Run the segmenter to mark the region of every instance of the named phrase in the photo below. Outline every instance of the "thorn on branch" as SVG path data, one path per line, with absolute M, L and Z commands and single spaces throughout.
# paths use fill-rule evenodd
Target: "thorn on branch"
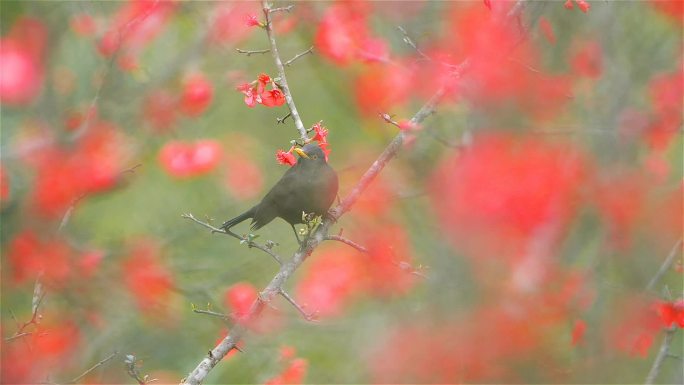
M 278 117 L 276 118 L 277 124 L 284 124 L 286 119 L 291 116 L 291 112 L 281 118 Z
M 309 313 L 304 310 L 293 298 L 282 289 L 280 289 L 279 294 L 285 298 L 290 304 L 294 306 L 297 310 L 306 320 L 310 322 L 314 322 L 318 321 L 318 312 Z
M 194 304 L 190 304 L 192 305 L 192 310 L 194 313 L 201 314 L 209 315 L 215 317 L 223 319 L 225 321 L 231 321 L 235 318 L 233 316 L 220 313 L 209 310 L 209 308 L 205 309 L 199 309 L 194 306 Z
M 310 48 L 305 51 L 300 53 L 296 55 L 291 59 L 285 62 L 284 64 L 285 66 L 289 66 L 294 62 L 303 56 L 304 56 L 311 53 L 312 55 L 313 53 L 314 46 L 311 46 Z
M 269 53 L 270 51 L 270 49 L 255 50 L 244 50 L 237 48 L 236 47 L 236 51 L 239 53 L 244 54 L 249 57 L 250 56 L 256 54 L 262 54 Z

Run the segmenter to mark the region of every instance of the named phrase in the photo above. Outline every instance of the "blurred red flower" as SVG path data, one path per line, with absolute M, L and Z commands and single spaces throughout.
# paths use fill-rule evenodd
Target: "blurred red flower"
M 213 87 L 212 85 L 203 74 L 197 73 L 189 76 L 184 80 L 183 91 L 180 102 L 181 111 L 186 115 L 192 117 L 198 116 L 204 113 L 211 103 L 213 98 Z
M 0 38 L 0 103 L 8 105 L 19 106 L 31 103 L 40 92 L 43 84 L 44 72 L 44 59 L 47 40 L 47 29 L 39 19 L 22 17 L 15 22 L 9 32 L 5 37 Z
M 570 62 L 572 68 L 575 73 L 581 76 L 592 78 L 596 78 L 600 77 L 603 71 L 603 50 L 597 41 L 590 40 L 592 41 L 579 41 L 575 42 L 575 47 Z
M 30 230 L 25 230 L 15 235 L 9 247 L 8 257 L 12 271 L 12 278 L 15 283 L 20 284 L 33 280 L 41 273 L 44 281 L 50 287 L 58 289 L 67 284 L 72 270 L 71 261 L 72 249 L 65 241 L 58 239 L 47 241 L 39 238 L 37 234 Z
M 364 3 L 344 4 L 346 3 L 338 3 L 327 8 L 318 26 L 315 37 L 315 44 L 317 51 L 321 53 L 324 57 L 339 65 L 346 65 L 358 57 L 359 50 L 368 35 L 366 15 Z
M 489 135 L 476 138 L 471 148 L 461 156 L 456 154 L 445 160 L 433 176 L 432 189 L 432 202 L 446 235 L 459 250 L 471 257 L 498 258 L 515 258 L 523 255 L 530 242 L 545 227 L 556 228 L 565 226 L 572 218 L 576 212 L 578 201 L 590 170 L 588 162 L 579 150 L 567 144 L 555 144 L 535 138 L 506 135 Z M 551 241 L 556 237 L 551 233 Z
M 258 293 L 256 289 L 252 284 L 245 282 L 239 282 L 229 287 L 224 294 L 224 305 L 231 310 L 233 315 L 238 318 L 242 318 L 248 314 L 254 301 L 256 300 Z
M 359 255 L 347 246 L 341 245 L 323 247 L 310 262 L 296 287 L 296 297 L 299 302 L 308 312 L 314 312 L 321 317 L 332 317 L 341 315 L 352 298 L 360 293 L 365 285 L 365 278 L 363 272 L 363 265 L 359 260 L 365 256 Z
M 138 305 L 139 309 L 145 312 L 153 312 L 160 309 L 166 310 L 164 307 L 172 293 L 172 289 L 174 285 L 174 279 L 171 272 L 162 261 L 161 251 L 159 245 L 154 241 L 145 239 L 137 241 L 132 245 L 128 256 L 122 263 L 122 267 L 123 281 Z
M 176 178 L 186 178 L 205 174 L 214 170 L 221 160 L 222 154 L 222 149 L 220 145 L 217 141 L 209 139 L 205 139 L 194 142 L 169 141 L 160 150 L 158 159 L 163 169 L 172 176 Z
M 245 21 L 248 15 L 253 15 L 261 11 L 259 2 L 245 1 L 243 2 L 218 2 L 212 12 L 212 20 L 210 30 L 210 41 L 217 43 L 237 44 L 249 37 L 253 30 Z
M 264 180 L 263 174 L 259 166 L 253 160 L 248 158 L 246 154 L 234 154 L 226 154 L 226 162 L 229 166 L 226 171 L 226 175 L 224 179 L 226 188 L 235 199 L 242 200 L 248 200 L 256 197 L 262 191 Z
M 88 13 L 83 12 L 74 15 L 70 18 L 69 23 L 71 28 L 74 33 L 80 36 L 89 37 L 94 36 L 97 30 L 97 27 L 94 18 Z

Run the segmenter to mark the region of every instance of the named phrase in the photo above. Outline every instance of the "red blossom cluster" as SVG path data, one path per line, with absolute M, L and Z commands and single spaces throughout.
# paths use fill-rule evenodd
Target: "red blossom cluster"
M 193 72 L 184 77 L 182 84 L 182 89 L 179 94 L 166 89 L 157 89 L 150 92 L 146 97 L 145 101 L 142 106 L 143 112 L 143 117 L 151 126 L 155 130 L 159 132 L 163 132 L 173 127 L 179 117 L 179 113 L 191 118 L 197 117 L 205 113 L 213 101 L 214 93 L 214 89 L 212 84 L 205 75 L 199 72 Z
M 112 123 L 98 119 L 90 118 L 87 128 L 74 142 L 67 145 L 53 144 L 53 133 L 49 127 L 38 127 L 34 133 L 28 125 L 24 135 L 17 143 L 17 148 L 29 148 L 37 143 L 47 142 L 47 146 L 39 151 L 29 150 L 22 154 L 22 160 L 35 170 L 34 188 L 30 195 L 31 206 L 41 215 L 53 218 L 61 217 L 70 206 L 83 196 L 109 191 L 118 185 L 125 175 L 126 165 L 130 158 L 131 152 L 128 146 L 130 139 L 126 136 Z
M 14 383 L 39 383 L 56 370 L 71 367 L 75 356 L 84 338 L 78 325 L 67 316 L 63 315 L 59 317 L 45 317 L 47 318 L 62 321 L 42 322 L 27 330 L 31 335 L 22 337 L 23 341 L 13 341 L 3 344 L 0 362 L 3 369 L 0 373 L 0 381 L 5 384 Z
M 159 243 L 149 239 L 144 239 L 135 242 L 130 248 L 128 255 L 122 263 L 123 282 L 128 289 L 140 310 L 149 314 L 165 314 L 169 311 L 168 304 L 174 285 L 174 278 L 172 273 L 164 263 Z
M 0 101 L 3 105 L 14 106 L 22 106 L 31 103 L 39 94 L 43 85 L 47 38 L 47 29 L 40 20 L 34 18 L 22 17 L 15 22 L 7 35 L 0 38 Z
M 314 130 L 314 136 L 308 140 L 314 142 L 318 142 L 318 144 L 324 153 L 327 161 L 331 151 L 328 147 L 327 134 L 328 136 L 328 129 L 322 125 L 322 122 L 318 122 L 311 127 L 309 131 Z M 294 144 L 287 152 L 281 149 L 277 150 L 275 156 L 278 163 L 282 165 L 294 166 L 297 162 L 297 160 L 293 152 L 296 147 Z
M 587 13 L 591 6 L 590 5 L 587 1 L 583 0 L 574 0 L 574 3 L 576 3 L 578 7 L 582 12 Z M 564 7 L 569 10 L 573 9 L 574 7 L 573 0 L 566 0 L 564 4 Z
M 217 141 L 209 139 L 204 139 L 193 142 L 173 141 L 169 141 L 161 148 L 158 158 L 160 164 L 168 174 L 177 178 L 187 178 L 205 174 L 210 172 L 215 169 L 221 161 L 222 153 L 222 147 Z
M 418 277 L 412 274 L 410 270 L 402 269 L 402 266 L 410 266 L 412 258 L 406 232 L 399 226 L 386 226 L 369 231 L 362 237 L 358 237 L 359 242 L 364 242 L 369 252 L 362 254 L 345 245 L 334 245 L 322 247 L 320 252 L 310 262 L 298 284 L 296 291 L 298 300 L 308 310 L 322 317 L 332 317 L 339 316 L 356 300 L 366 295 L 385 297 L 406 294 L 416 284 Z
M 281 90 L 277 86 L 275 82 L 269 75 L 263 73 L 258 76 L 258 78 L 250 83 L 244 83 L 237 86 L 236 89 L 244 94 L 244 101 L 247 106 L 251 108 L 260 103 L 266 107 L 275 107 L 283 105 L 286 101 L 285 96 Z M 266 91 L 266 86 L 270 84 L 272 89 Z
M 41 237 L 32 230 L 25 230 L 13 236 L 8 251 L 8 258 L 12 273 L 12 280 L 14 284 L 19 285 L 29 282 L 33 282 L 37 276 L 42 275 L 44 282 L 53 290 L 62 289 L 73 279 L 77 277 L 90 278 L 98 269 L 103 256 L 102 251 L 94 250 L 77 251 L 63 239 L 57 238 L 49 240 Z
M 259 294 L 257 290 L 251 283 L 245 282 L 238 282 L 227 288 L 224 294 L 224 298 L 223 305 L 231 311 L 230 315 L 236 322 L 245 323 L 248 315 Z M 246 325 L 253 331 L 259 333 L 274 333 L 281 329 L 284 325 L 283 317 L 280 311 L 272 307 L 267 306 L 260 314 L 258 318 Z
M 662 302 L 657 304 L 658 313 L 664 326 L 668 328 L 675 326 L 675 325 L 680 328 L 684 328 L 684 300 L 677 300 L 679 301 L 667 302 Z

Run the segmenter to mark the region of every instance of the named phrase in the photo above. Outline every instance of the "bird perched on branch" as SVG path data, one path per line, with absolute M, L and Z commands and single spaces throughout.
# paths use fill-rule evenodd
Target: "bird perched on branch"
M 300 241 L 294 224 L 303 223 L 303 214 L 325 215 L 338 193 L 338 175 L 327 163 L 324 153 L 317 143 L 310 143 L 301 148 L 293 149 L 299 156 L 297 163 L 289 169 L 264 197 L 261 202 L 240 215 L 223 223 L 221 229 L 232 235 L 243 239 L 230 231 L 232 227 L 246 220 L 251 218 L 251 230 L 256 230 L 266 225 L 278 216 L 288 222 L 294 231 L 298 241 Z

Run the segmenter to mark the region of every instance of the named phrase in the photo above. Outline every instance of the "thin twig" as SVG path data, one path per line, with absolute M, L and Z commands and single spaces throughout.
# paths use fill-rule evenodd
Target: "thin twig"
M 662 264 L 659 269 L 649 282 L 646 288 L 647 292 L 653 290 L 655 286 L 658 282 L 670 268 L 681 250 L 682 244 L 682 239 L 680 238 L 676 243 L 665 260 Z
M 286 102 L 291 113 L 295 126 L 300 134 L 300 138 L 305 142 L 308 141 L 308 136 L 304 125 L 296 107 L 294 100 L 287 82 L 287 80 L 283 63 L 279 54 L 272 26 L 272 20 L 270 14 L 280 8 L 270 9 L 267 1 L 262 1 L 263 9 L 266 21 L 265 29 L 267 34 L 271 49 L 271 53 L 277 69 L 279 80 L 277 83 L 285 97 Z M 290 8 L 293 6 L 283 7 L 292 9 Z
M 84 377 L 97 368 L 103 365 L 114 358 L 118 353 L 116 351 L 112 353 L 112 354 L 105 358 L 100 361 L 80 375 L 69 382 L 71 384 L 77 383 L 78 381 Z
M 298 59 L 308 54 L 313 53 L 314 46 L 311 46 L 310 48 L 305 51 L 300 53 L 296 55 L 291 59 L 285 62 L 284 65 L 285 66 L 289 66 Z
M 208 315 L 224 319 L 224 320 L 229 321 L 233 320 L 233 317 L 232 317 L 228 315 L 216 312 L 209 310 L 197 309 L 193 308 L 192 311 L 195 313 Z
M 236 48 L 237 53 L 246 54 L 248 57 L 255 54 L 264 54 L 270 52 L 270 49 L 254 50 L 243 50 L 239 48 Z
M 5 342 L 8 342 L 13 340 L 16 339 L 31 335 L 34 333 L 30 332 L 22 332 L 20 333 L 16 333 L 13 335 L 4 339 Z
M 365 247 L 351 240 L 346 238 L 339 235 L 328 235 L 325 240 L 332 240 L 342 242 L 363 253 L 367 253 L 368 249 Z
M 669 350 L 674 338 L 676 331 L 676 325 L 665 330 L 663 340 L 657 355 L 649 372 L 645 381 L 645 385 L 650 385 L 654 383 L 660 371 L 662 365 L 669 354 Z
M 289 294 L 282 289 L 280 289 L 279 294 L 289 302 L 307 321 L 316 321 L 316 312 L 313 313 L 309 313 L 304 310 Z
M 180 216 L 183 218 L 189 219 L 211 230 L 212 233 L 218 233 L 227 235 L 232 236 L 242 241 L 247 243 L 248 247 L 252 247 L 260 250 L 268 254 L 275 259 L 278 264 L 282 265 L 282 259 L 268 247 L 264 246 L 252 241 L 245 237 L 241 237 L 229 231 L 215 227 L 208 223 L 202 221 L 198 219 L 191 213 L 187 213 Z
M 281 118 L 277 117 L 276 119 L 276 123 L 279 124 L 284 124 L 286 119 L 291 116 L 291 113 L 289 113 L 284 116 L 284 117 Z
M 285 12 L 290 13 L 291 11 L 294 7 L 294 5 L 289 5 L 289 6 L 274 8 L 269 9 L 265 12 L 270 13 Z

